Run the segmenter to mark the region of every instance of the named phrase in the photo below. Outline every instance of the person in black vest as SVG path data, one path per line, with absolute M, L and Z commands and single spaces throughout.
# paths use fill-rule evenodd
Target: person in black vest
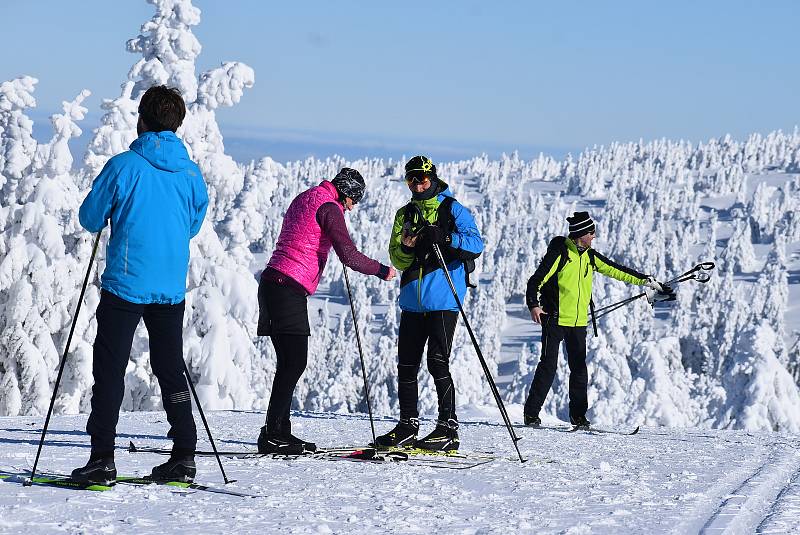
M 399 331 L 398 354 L 398 393 L 400 408 L 400 421 L 394 429 L 376 439 L 377 447 L 412 446 L 432 450 L 456 450 L 459 446 L 454 385 L 450 374 L 449 363 L 453 335 L 458 316 L 458 306 L 433 249 L 434 244 L 439 246 L 460 300 L 464 299 L 468 282 L 465 262 L 475 259 L 483 250 L 483 242 L 471 213 L 454 199 L 447 185 L 437 175 L 435 165 L 426 156 L 415 156 L 405 166 L 405 178 L 411 194 L 411 201 L 396 212 L 389 247 L 391 263 L 402 272 L 399 304 L 402 311 Z M 439 411 L 436 429 L 422 440 L 416 440 L 419 429 L 417 376 L 426 342 L 428 370 L 433 376 L 438 398 Z

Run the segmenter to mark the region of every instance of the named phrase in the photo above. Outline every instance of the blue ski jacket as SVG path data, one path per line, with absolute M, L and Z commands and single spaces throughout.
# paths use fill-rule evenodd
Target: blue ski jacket
M 92 233 L 101 231 L 110 219 L 111 236 L 107 246 L 106 265 L 101 278 L 101 287 L 127 301 L 139 304 L 177 304 L 184 300 L 189 257 L 189 240 L 199 232 L 208 204 L 207 190 L 198 166 L 192 162 L 182 141 L 172 131 L 144 132 L 130 146 L 130 150 L 112 157 L 93 182 L 92 188 L 80 208 L 79 219 L 82 226 Z
M 457 311 L 458 307 L 446 278 L 436 258 L 430 250 L 419 251 L 405 247 L 401 241 L 403 228 L 410 225 L 412 229 L 419 228 L 424 221 L 408 221 L 406 208 L 402 207 L 396 212 L 389 247 L 390 258 L 395 267 L 402 271 L 399 305 L 402 311 L 417 312 L 427 312 L 444 310 Z M 483 251 L 484 244 L 474 219 L 467 208 L 454 200 L 450 206 L 451 234 L 451 245 L 441 247 L 446 264 L 460 301 L 463 303 L 467 286 L 467 274 L 462 256 L 474 258 Z M 415 199 L 410 202 L 419 209 L 419 214 L 430 224 L 437 224 L 439 215 L 439 208 L 446 198 L 453 196 L 446 184 L 442 182 L 442 191 L 430 199 L 421 201 Z

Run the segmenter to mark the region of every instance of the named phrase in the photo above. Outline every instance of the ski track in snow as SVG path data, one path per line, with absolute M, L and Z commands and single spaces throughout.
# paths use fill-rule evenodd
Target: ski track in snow
M 800 507 L 800 457 L 797 437 L 785 434 L 691 429 L 643 428 L 638 436 L 600 435 L 520 428 L 515 431 L 525 438 L 518 443 L 528 462 L 520 465 L 502 424 L 464 420 L 461 430 L 462 451 L 493 451 L 500 457 L 492 463 L 467 470 L 446 470 L 399 464 L 373 464 L 319 460 L 223 459 L 233 489 L 266 496 L 246 499 L 201 492 L 178 491 L 163 487 L 120 486 L 103 493 L 25 486 L 12 482 L 0 482 L 0 533 L 40 532 L 81 533 L 162 533 L 191 528 L 195 533 L 221 533 L 235 527 L 238 532 L 333 533 L 571 533 L 778 533 L 797 530 Z M 130 439 L 140 445 L 167 446 L 165 414 L 156 412 L 122 413 L 120 418 L 116 463 L 120 475 L 145 474 L 165 457 L 149 454 L 130 454 L 123 450 Z M 90 444 L 83 430 L 87 415 L 54 416 L 38 470 L 64 473 L 86 462 Z M 293 416 L 294 432 L 326 446 L 363 444 L 370 439 L 368 418 L 363 415 L 301 412 Z M 0 417 L 0 469 L 31 468 L 43 420 L 27 417 Z M 216 411 L 207 415 L 219 448 L 252 447 L 264 416 L 256 411 Z M 198 482 L 223 487 L 215 458 L 198 458 Z M 378 418 L 375 430 L 383 432 L 395 423 L 389 418 Z M 201 427 L 200 447 L 209 448 Z M 434 425 L 426 419 L 422 433 Z

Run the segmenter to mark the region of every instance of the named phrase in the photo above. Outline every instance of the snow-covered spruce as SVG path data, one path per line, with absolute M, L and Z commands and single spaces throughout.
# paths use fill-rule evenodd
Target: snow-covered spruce
M 521 306 L 525 283 L 544 252 L 547 238 L 567 229 L 563 218 L 577 209 L 589 209 L 598 224 L 598 247 L 613 257 L 666 279 L 702 260 L 717 262 L 719 269 L 707 285 L 680 285 L 676 304 L 653 310 L 641 301 L 601 319 L 599 336 L 588 340 L 590 420 L 598 424 L 686 425 L 799 430 L 797 316 L 797 251 L 800 232 L 800 131 L 733 139 L 727 136 L 701 143 L 661 140 L 594 147 L 560 161 L 544 156 L 526 162 L 513 153 L 495 160 L 483 156 L 439 166 L 458 199 L 472 210 L 487 246 L 478 263 L 479 288 L 469 293 L 464 307 L 506 399 L 522 401 L 539 353 L 538 336 Z M 77 209 L 93 177 L 109 157 L 126 149 L 134 138 L 137 103 L 143 89 L 157 82 L 179 87 L 188 103 L 188 117 L 179 132 L 205 175 L 212 200 L 208 220 L 191 249 L 185 332 L 186 357 L 205 408 L 265 409 L 274 364 L 272 347 L 256 337 L 256 273 L 273 247 L 285 209 L 296 194 L 346 166 L 359 169 L 369 184 L 364 201 L 347 217 L 358 247 L 373 258 L 385 259 L 393 212 L 407 200 L 400 162 L 407 158 L 346 161 L 339 157 L 279 163 L 266 156 L 253 162 L 236 162 L 227 154 L 216 118 L 217 107 L 235 105 L 256 79 L 253 70 L 240 62 L 228 62 L 198 75 L 194 64 L 202 48 L 192 32 L 202 14 L 189 0 L 151 0 L 157 13 L 127 45 L 136 58 L 116 97 L 104 100 L 102 121 L 77 169 L 66 141 L 79 134 L 86 92 L 76 95 L 53 120 L 54 135 L 48 143 L 36 143 L 27 110 L 35 106 L 35 78 L 24 77 L 0 83 L 0 415 L 41 414 L 46 407 L 90 252 L 91 238 L 77 226 Z M 348 316 L 340 263 L 333 261 L 324 274 L 319 298 L 312 301 L 311 361 L 295 399 L 295 408 L 338 411 L 365 411 L 352 322 Z M 366 352 L 375 412 L 396 414 L 397 287 L 364 277 L 354 277 L 354 299 Z M 87 411 L 98 274 L 103 270 L 103 247 L 74 340 L 55 409 L 61 413 Z M 451 365 L 461 407 L 492 400 L 465 329 L 457 328 Z M 136 335 L 126 379 L 125 410 L 159 409 L 161 395 L 149 369 L 146 336 Z M 563 362 L 544 412 L 566 416 L 566 371 Z M 599 277 L 594 287 L 596 303 L 609 303 L 628 297 L 630 288 Z M 435 393 L 428 374 L 421 374 L 421 411 L 435 411 Z

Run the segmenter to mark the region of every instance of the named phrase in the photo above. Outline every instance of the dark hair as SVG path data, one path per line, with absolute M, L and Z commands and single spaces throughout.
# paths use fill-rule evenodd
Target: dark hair
M 182 123 L 186 113 L 186 107 L 180 92 L 175 88 L 171 88 L 162 85 L 151 87 L 145 92 L 139 103 L 138 112 L 149 130 L 157 132 L 168 130 L 175 132 Z

